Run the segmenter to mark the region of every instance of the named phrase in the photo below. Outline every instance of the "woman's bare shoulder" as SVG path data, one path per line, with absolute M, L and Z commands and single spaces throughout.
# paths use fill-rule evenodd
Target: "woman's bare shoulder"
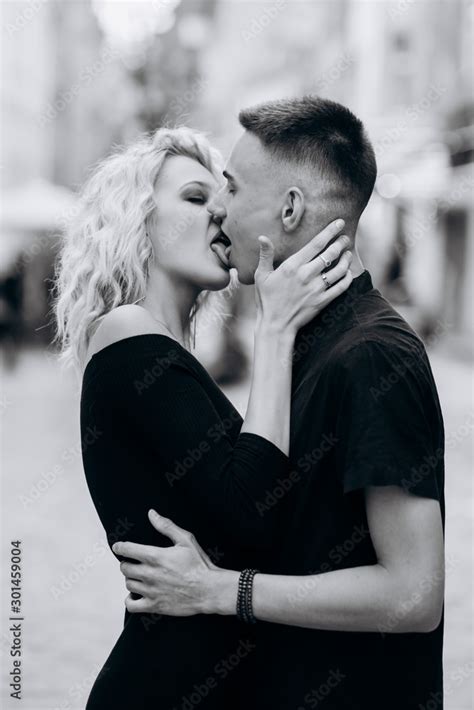
M 129 337 L 145 334 L 157 334 L 168 335 L 167 331 L 151 316 L 145 308 L 135 305 L 125 305 L 115 308 L 104 316 L 90 340 L 87 357 L 87 361 L 95 354 L 109 345 Z

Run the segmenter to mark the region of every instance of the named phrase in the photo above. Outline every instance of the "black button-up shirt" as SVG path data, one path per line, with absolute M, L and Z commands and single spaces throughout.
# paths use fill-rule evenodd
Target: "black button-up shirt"
M 367 522 L 364 499 L 365 486 L 397 485 L 411 493 L 439 500 L 444 526 L 444 432 L 439 400 L 425 348 L 416 334 L 374 287 L 367 271 L 354 280 L 349 290 L 300 331 L 295 344 L 294 357 L 290 456 L 293 470 L 262 499 L 261 515 L 280 516 L 280 535 L 275 542 L 275 555 L 259 566 L 262 572 L 303 575 L 373 564 L 377 561 Z M 442 652 L 443 622 L 431 633 L 392 633 L 398 622 L 394 617 L 377 633 L 329 632 L 258 622 L 256 629 L 258 640 L 258 683 L 261 693 L 260 708 L 300 709 L 322 707 L 326 710 L 357 709 L 419 710 L 435 701 L 437 710 L 442 708 Z M 302 587 L 301 595 L 310 593 Z

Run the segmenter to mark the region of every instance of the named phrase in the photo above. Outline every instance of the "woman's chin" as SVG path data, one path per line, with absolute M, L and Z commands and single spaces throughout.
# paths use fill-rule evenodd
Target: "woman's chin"
M 222 268 L 211 275 L 210 273 L 199 279 L 199 285 L 201 290 L 210 291 L 218 291 L 226 288 L 229 284 L 231 280 L 230 272 Z
M 231 279 L 230 273 L 223 271 L 223 274 L 211 284 L 207 288 L 206 290 L 213 291 L 218 291 L 226 288 L 229 286 Z

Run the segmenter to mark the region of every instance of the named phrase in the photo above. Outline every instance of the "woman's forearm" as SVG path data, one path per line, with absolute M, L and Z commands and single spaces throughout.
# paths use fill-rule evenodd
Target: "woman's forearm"
M 258 267 L 255 272 L 255 282 L 257 310 L 257 321 L 251 392 L 242 432 L 257 434 L 271 442 L 285 454 L 289 454 L 290 408 L 293 346 L 297 331 L 306 324 L 349 287 L 352 277 L 349 271 L 351 253 L 345 252 L 351 241 L 344 235 L 333 241 L 343 228 L 345 221 L 338 219 L 331 223 L 301 249 L 289 257 L 275 271 L 274 266 L 274 245 L 268 237 L 259 236 L 260 252 Z M 321 275 L 323 268 L 337 262 L 325 276 L 325 281 Z
M 260 435 L 271 442 L 288 456 L 289 450 L 291 385 L 292 379 L 292 357 L 295 333 L 288 330 L 284 332 L 276 325 L 266 322 L 263 318 L 257 325 L 255 335 L 255 344 L 251 388 L 246 416 L 241 431 Z

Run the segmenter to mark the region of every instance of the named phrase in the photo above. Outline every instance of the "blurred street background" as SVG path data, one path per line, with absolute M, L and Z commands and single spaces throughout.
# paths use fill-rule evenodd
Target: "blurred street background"
M 150 0 L 145 2 L 114 0 L 22 0 L 1 2 L 2 75 L 0 271 L 1 433 L 1 630 L 3 707 L 16 707 L 9 695 L 10 645 L 8 601 L 10 541 L 21 539 L 23 552 L 24 669 L 22 710 L 77 710 L 83 708 L 92 683 L 120 631 L 126 591 L 89 497 L 82 470 L 79 431 L 79 386 L 71 374 L 60 370 L 52 344 L 51 283 L 61 232 L 77 212 L 77 192 L 89 169 L 116 144 L 133 140 L 141 131 L 182 124 L 205 130 L 226 155 L 239 132 L 238 109 L 268 99 L 313 92 L 346 104 L 364 121 L 376 149 L 379 173 L 375 192 L 361 224 L 359 242 L 362 258 L 376 285 L 406 317 L 426 342 L 440 394 L 446 427 L 447 570 L 445 668 L 446 710 L 469 710 L 473 707 L 472 578 L 473 521 L 474 199 L 473 1 L 461 0 Z M 240 410 L 245 412 L 252 333 L 252 288 L 241 287 L 224 303 L 227 319 L 207 320 L 198 332 L 197 353 Z

